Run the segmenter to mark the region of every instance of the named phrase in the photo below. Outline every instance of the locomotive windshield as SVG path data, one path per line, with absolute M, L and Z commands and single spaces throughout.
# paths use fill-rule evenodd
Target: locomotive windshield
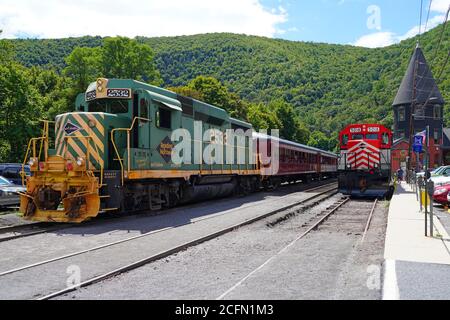
M 96 100 L 89 102 L 88 107 L 89 112 L 101 112 L 115 114 L 124 114 L 128 113 L 128 110 L 129 100 L 121 99 L 104 99 L 100 100 Z
M 366 136 L 366 140 L 378 140 L 379 138 L 378 134 L 367 134 Z

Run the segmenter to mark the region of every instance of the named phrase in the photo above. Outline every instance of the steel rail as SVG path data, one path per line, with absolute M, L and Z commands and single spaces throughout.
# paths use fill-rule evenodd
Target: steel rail
M 350 200 L 350 198 L 346 198 L 346 199 L 338 203 L 336 207 L 331 210 L 323 217 L 315 223 L 303 233 L 284 247 L 274 255 L 268 259 L 262 264 L 256 268 L 238 282 L 224 293 L 215 300 L 220 300 L 224 299 L 227 295 L 233 291 L 248 279 L 254 274 L 266 266 L 278 256 L 284 253 L 296 243 L 300 240 L 304 238 L 313 231 L 318 229 L 318 227 L 328 219 L 332 215 Z
M 237 224 L 212 233 L 182 244 L 132 263 L 101 275 L 87 280 L 81 283 L 64 289 L 39 298 L 36 300 L 46 300 L 54 298 L 73 291 L 79 289 L 79 288 L 88 286 L 106 279 L 131 270 L 136 269 L 142 266 L 169 256 L 197 245 L 216 238 L 248 225 L 252 224 L 282 212 L 301 205 L 331 192 L 331 193 L 327 198 L 331 197 L 338 193 L 337 187 L 335 187 L 302 200 L 293 204 L 287 205 L 262 215 L 249 219 Z M 316 188 L 307 191 L 317 190 Z M 334 212 L 339 208 L 335 208 L 333 212 Z M 323 222 L 325 219 L 321 219 Z
M 71 224 L 59 224 L 47 229 L 43 230 L 39 230 L 31 232 L 21 234 L 17 234 L 5 237 L 0 237 L 0 243 L 13 240 L 41 234 L 68 228 L 73 227 L 82 227 L 91 225 L 99 223 L 99 221 L 105 221 L 100 218 L 93 220 L 85 222 L 79 225 Z M 34 222 L 36 223 L 23 224 L 0 227 L 0 235 L 8 233 L 12 233 L 21 231 L 23 229 L 42 226 L 53 222 Z M 147 210 L 138 210 L 117 218 L 107 223 L 113 223 L 121 220 L 124 221 L 127 219 L 138 217 L 143 217 L 154 214 L 151 212 L 147 213 L 146 214 Z M 297 192 L 309 192 L 329 186 L 334 184 L 337 182 L 331 182 L 331 183 L 304 190 Z M 291 195 L 287 195 L 276 199 L 272 201 L 281 200 Z M 183 208 L 189 208 L 199 204 L 191 204 L 193 205 L 184 206 Z M 285 187 L 290 187 L 288 186 L 282 186 Z M 2 274 L 0 272 L 0 277 Z
M 21 267 L 20 267 L 2 272 L 0 272 L 0 277 L 28 269 L 58 261 L 72 257 L 95 251 L 113 246 L 142 238 L 163 232 L 169 230 L 208 220 L 216 218 L 230 213 L 242 209 L 240 208 L 229 211 L 225 211 L 224 213 L 218 215 L 214 215 L 201 219 L 197 219 L 192 221 L 153 231 L 132 237 L 131 237 L 102 245 L 92 248 L 68 254 L 54 258 L 42 261 Z M 331 188 L 320 194 L 315 196 L 318 197 L 338 188 Z M 319 189 L 320 188 L 309 189 L 308 191 Z M 305 200 L 303 203 L 310 201 L 311 200 Z
M 361 242 L 361 244 L 364 243 L 367 233 L 370 227 L 371 222 L 377 205 L 378 203 L 378 199 L 375 200 L 368 218 L 363 235 Z
M 26 233 L 15 234 L 10 236 L 0 237 L 0 243 L 8 241 L 26 237 L 45 233 L 58 230 L 64 229 L 73 226 L 69 225 L 65 225 L 61 224 L 56 226 L 51 226 L 45 227 L 45 225 L 49 223 L 46 222 L 36 222 L 38 223 L 23 224 L 19 225 L 15 225 L 3 227 L 0 228 L 0 235 L 11 233 L 21 232 L 22 231 Z M 42 228 L 44 229 L 27 232 L 25 232 L 29 229 L 38 228 Z

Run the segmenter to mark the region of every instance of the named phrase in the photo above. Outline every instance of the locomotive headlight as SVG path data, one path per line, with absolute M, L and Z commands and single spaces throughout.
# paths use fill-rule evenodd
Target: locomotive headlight
M 28 163 L 29 166 L 32 167 L 36 166 L 38 163 L 38 159 L 36 158 L 30 158 L 29 162 Z
M 76 162 L 77 164 L 77 166 L 81 167 L 84 163 L 84 159 L 80 157 L 79 157 Z

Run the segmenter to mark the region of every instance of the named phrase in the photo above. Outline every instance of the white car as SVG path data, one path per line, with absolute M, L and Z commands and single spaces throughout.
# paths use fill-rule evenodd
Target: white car
M 441 186 L 445 185 L 450 184 L 450 175 L 446 174 L 448 175 L 433 177 L 430 179 L 433 183 L 434 182 L 435 187 Z

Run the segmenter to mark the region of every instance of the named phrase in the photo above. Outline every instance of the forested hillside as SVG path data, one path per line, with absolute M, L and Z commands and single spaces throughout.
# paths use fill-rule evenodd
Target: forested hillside
M 307 128 L 309 137 L 306 141 L 313 145 L 333 149 L 338 130 L 350 122 L 379 122 L 391 126 L 392 119 L 391 105 L 418 38 L 407 40 L 398 45 L 379 49 L 368 49 L 349 46 L 296 42 L 250 36 L 227 34 L 207 34 L 192 36 L 153 38 L 137 38 L 138 42 L 149 45 L 154 53 L 154 61 L 163 81 L 163 86 L 170 87 L 186 86 L 198 76 L 207 76 L 216 78 L 234 95 L 246 102 L 268 107 L 272 103 L 285 102 L 294 108 L 299 117 L 300 125 Z M 12 40 L 18 62 L 26 67 L 38 66 L 63 74 L 66 67 L 66 59 L 76 47 L 98 47 L 104 42 L 100 36 L 49 40 Z M 442 25 L 423 35 L 420 42 L 435 74 L 440 70 L 450 47 L 450 27 L 444 33 L 442 45 L 438 48 Z M 450 126 L 450 63 L 443 73 L 443 80 L 438 84 L 447 102 L 446 121 Z

